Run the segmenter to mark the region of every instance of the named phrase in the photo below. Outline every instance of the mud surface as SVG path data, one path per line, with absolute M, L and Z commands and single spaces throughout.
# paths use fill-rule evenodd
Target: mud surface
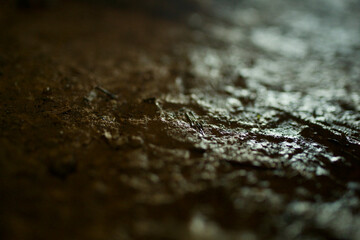
M 206 11 L 174 18 L 149 14 L 145 11 L 79 3 L 63 3 L 54 8 L 18 10 L 4 4 L 0 9 L 0 222 L 2 239 L 112 239 L 360 239 L 360 40 L 359 1 L 325 1 L 245 0 L 206 4 Z

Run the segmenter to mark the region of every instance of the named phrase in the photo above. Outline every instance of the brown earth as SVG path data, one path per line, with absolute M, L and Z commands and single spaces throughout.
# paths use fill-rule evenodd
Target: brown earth
M 2 239 L 70 239 L 282 239 L 360 239 L 360 40 L 359 1 L 319 1 L 226 1 L 203 5 L 206 10 L 190 13 L 177 12 L 176 18 L 162 13 L 132 7 L 124 9 L 107 5 L 65 2 L 49 8 L 18 10 L 11 5 L 3 3 L 0 12 L 0 231 Z

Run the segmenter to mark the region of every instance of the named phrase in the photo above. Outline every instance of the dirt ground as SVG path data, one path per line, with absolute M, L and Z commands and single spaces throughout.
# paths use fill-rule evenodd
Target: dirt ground
M 360 1 L 354 0 L 273 0 L 223 1 L 207 2 L 182 10 L 181 1 L 156 11 L 148 6 L 142 7 L 63 1 L 51 6 L 17 10 L 10 1 L 0 3 L 0 238 L 6 240 L 77 240 L 164 239 L 194 240 L 227 239 L 251 240 L 291 239 L 308 240 L 343 239 L 360 240 Z

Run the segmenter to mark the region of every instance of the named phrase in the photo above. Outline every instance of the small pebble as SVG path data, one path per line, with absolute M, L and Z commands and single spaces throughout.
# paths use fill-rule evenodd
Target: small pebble
M 142 146 L 144 143 L 143 139 L 139 136 L 130 136 L 129 139 L 129 145 L 134 148 L 138 148 Z

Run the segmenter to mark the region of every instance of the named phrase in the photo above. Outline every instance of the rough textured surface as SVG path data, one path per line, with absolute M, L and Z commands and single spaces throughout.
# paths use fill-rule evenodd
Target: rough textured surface
M 221 1 L 206 5 L 215 15 L 200 12 L 179 18 L 157 17 L 146 12 L 64 2 L 53 9 L 17 11 L 3 3 L 0 13 L 0 222 L 2 239 L 243 239 L 360 239 L 360 23 L 359 19 L 360 3 L 352 0 L 258 1 Z

